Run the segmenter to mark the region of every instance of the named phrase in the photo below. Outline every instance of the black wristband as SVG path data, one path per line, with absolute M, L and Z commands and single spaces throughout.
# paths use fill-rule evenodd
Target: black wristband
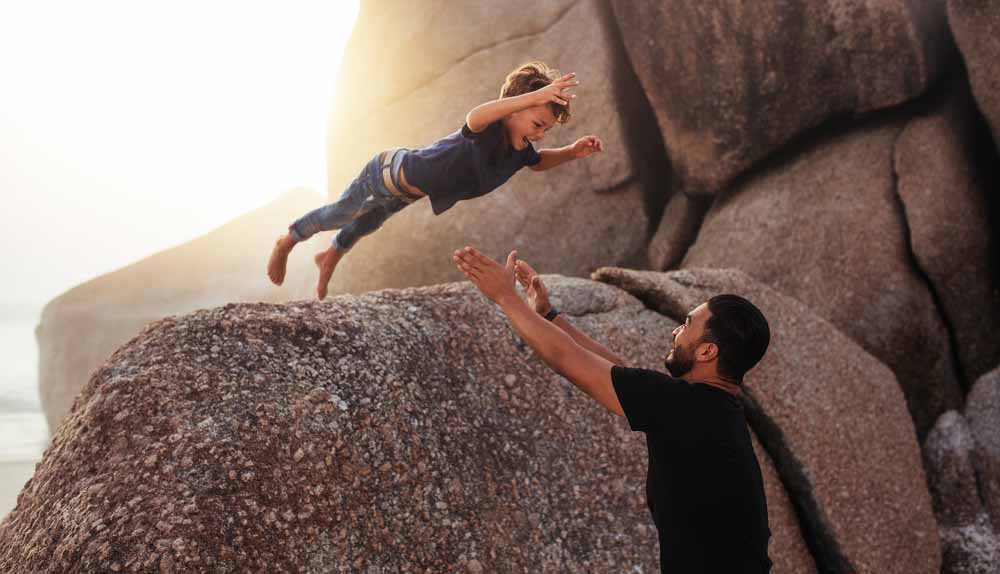
M 560 312 L 559 310 L 554 307 L 551 307 L 550 311 L 544 316 L 545 319 L 549 321 L 553 321 Z

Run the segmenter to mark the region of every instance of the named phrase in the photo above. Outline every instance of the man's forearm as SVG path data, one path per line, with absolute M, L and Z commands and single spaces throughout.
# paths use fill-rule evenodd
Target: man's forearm
M 624 360 L 618 355 L 577 329 L 567 320 L 563 314 L 559 314 L 552 322 L 565 332 L 578 344 L 594 353 L 603 357 L 616 365 L 625 366 Z
M 527 93 L 516 96 L 494 100 L 478 105 L 467 114 L 466 123 L 473 132 L 481 131 L 494 122 L 512 113 L 531 107 L 536 104 L 537 96 L 532 93 Z
M 562 362 L 570 353 L 571 347 L 576 344 L 571 335 L 532 310 L 521 298 L 516 296 L 508 300 L 499 302 L 501 308 L 522 340 L 532 348 L 548 365 L 561 374 L 565 374 Z
M 574 159 L 572 145 L 559 148 L 543 149 L 538 152 L 541 158 L 540 162 L 531 168 L 536 171 L 542 171 L 550 169 Z

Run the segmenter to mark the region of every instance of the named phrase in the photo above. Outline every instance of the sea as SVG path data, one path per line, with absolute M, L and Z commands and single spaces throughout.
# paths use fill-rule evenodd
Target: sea
M 38 391 L 38 349 L 34 333 L 44 302 L 0 301 L 0 400 L 0 517 L 5 516 L 16 504 L 17 496 L 31 476 L 49 440 L 49 432 L 41 408 Z

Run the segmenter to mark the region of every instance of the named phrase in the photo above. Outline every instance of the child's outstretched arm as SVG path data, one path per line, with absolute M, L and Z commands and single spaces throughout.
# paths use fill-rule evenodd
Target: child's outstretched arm
M 575 95 L 562 91 L 580 83 L 571 79 L 577 74 L 569 73 L 544 87 L 529 93 L 490 101 L 479 105 L 472 109 L 466 116 L 466 123 L 471 131 L 480 132 L 494 122 L 510 114 L 538 105 L 542 105 L 552 102 L 565 106 Z
M 580 138 L 573 144 L 558 148 L 546 149 L 539 150 L 541 161 L 534 165 L 528 167 L 535 171 L 542 171 L 553 168 L 574 159 L 585 157 L 593 153 L 603 151 L 603 142 L 596 136 L 592 135 L 588 135 Z

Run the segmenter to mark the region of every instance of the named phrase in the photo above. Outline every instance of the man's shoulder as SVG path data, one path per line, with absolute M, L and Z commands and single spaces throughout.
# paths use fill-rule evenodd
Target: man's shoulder
M 672 385 L 681 385 L 688 386 L 684 380 L 676 378 L 667 373 L 651 369 L 632 367 L 627 367 L 615 364 L 612 368 L 612 379 L 616 378 L 624 380 L 638 380 L 652 382 L 660 382 Z

